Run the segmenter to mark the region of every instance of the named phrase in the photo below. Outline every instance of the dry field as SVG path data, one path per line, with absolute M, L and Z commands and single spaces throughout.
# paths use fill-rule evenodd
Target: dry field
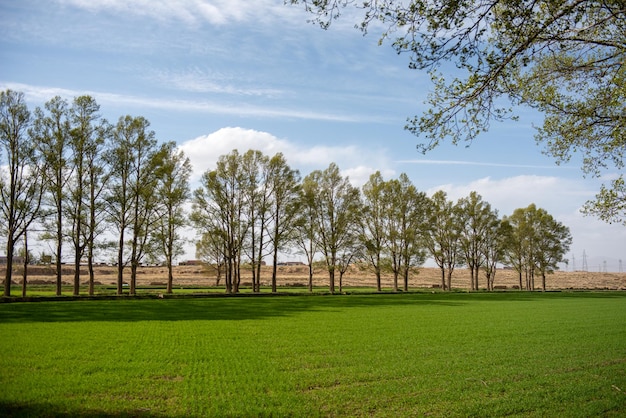
M 626 273 L 574 272 L 560 272 L 547 276 L 547 288 L 552 290 L 565 289 L 597 289 L 626 290 Z M 174 272 L 174 285 L 180 287 L 215 285 L 215 273 L 200 266 L 176 266 Z M 278 266 L 278 286 L 303 286 L 307 284 L 308 270 L 307 266 Z M 410 288 L 434 288 L 441 282 L 439 269 L 434 268 L 421 268 L 412 275 L 409 284 Z M 138 274 L 138 285 L 165 285 L 167 278 L 167 270 L 163 267 L 140 267 Z M 361 270 L 355 267 L 345 274 L 343 280 L 343 286 L 358 286 L 375 287 L 375 276 L 370 272 Z M 54 266 L 31 266 L 29 268 L 28 283 L 33 284 L 55 283 Z M 500 269 L 496 273 L 495 287 L 511 289 L 520 283 L 516 271 Z M 95 279 L 98 284 L 111 285 L 116 284 L 117 272 L 115 267 L 98 266 Z M 452 281 L 453 288 L 469 288 L 469 271 L 465 269 L 455 269 Z M 315 269 L 314 278 L 314 286 L 328 286 L 328 274 L 322 269 Z M 69 284 L 73 282 L 73 269 L 66 265 L 63 270 L 63 282 Z M 263 267 L 262 276 L 262 284 L 269 285 L 271 277 L 271 267 Z M 249 271 L 243 270 L 242 286 L 250 285 L 251 277 Z M 22 272 L 20 268 L 14 270 L 13 282 L 21 283 Z M 383 278 L 383 287 L 392 287 L 392 277 L 386 274 Z M 536 288 L 541 286 L 541 277 L 535 277 Z M 87 272 L 81 270 L 82 282 L 86 282 Z M 481 273 L 480 288 L 486 287 L 484 278 Z M 125 282 L 129 280 L 130 272 L 128 268 L 125 272 Z M 5 276 L 5 270 L 0 268 L 1 277 Z M 339 280 L 337 274 L 336 285 Z

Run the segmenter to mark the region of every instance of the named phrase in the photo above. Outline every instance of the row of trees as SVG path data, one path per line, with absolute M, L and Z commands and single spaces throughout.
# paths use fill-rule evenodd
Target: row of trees
M 280 153 L 271 157 L 253 149 L 241 154 L 235 150 L 218 158 L 215 169 L 204 172 L 198 189 L 190 193 L 190 162 L 171 142 L 159 144 L 144 117 L 123 116 L 113 125 L 100 117 L 98 104 L 89 96 L 76 97 L 71 104 L 57 96 L 30 114 L 21 93 L 10 91 L 0 93 L 0 174 L 1 214 L 7 246 L 7 270 L 4 293 L 9 296 L 14 249 L 23 238 L 26 255 L 28 231 L 35 231 L 54 247 L 57 279 L 57 295 L 61 293 L 61 261 L 69 248 L 75 267 L 74 294 L 80 293 L 80 264 L 87 263 L 90 295 L 94 289 L 94 264 L 97 251 L 114 251 L 118 268 L 117 291 L 122 294 L 124 266 L 131 265 L 130 292 L 135 294 L 137 267 L 147 258 L 165 260 L 169 272 L 167 292 L 172 292 L 172 263 L 182 251 L 181 227 L 192 225 L 198 233 L 197 255 L 224 274 L 227 293 L 238 293 L 244 267 L 252 272 L 253 291 L 260 292 L 261 265 L 265 259 L 272 258 L 272 290 L 276 292 L 278 255 L 282 252 L 297 251 L 306 258 L 309 269 L 309 286 L 312 290 L 314 260 L 321 259 L 328 271 L 330 292 L 335 292 L 349 266 L 358 263 L 374 270 L 380 291 L 382 273 L 393 273 L 394 290 L 408 289 L 410 276 L 430 256 L 441 269 L 441 288 L 450 290 L 453 269 L 464 264 L 470 269 L 472 290 L 479 288 L 479 271 L 484 270 L 488 290 L 493 288 L 497 263 L 511 264 L 519 273 L 520 288 L 533 289 L 535 273 L 541 275 L 544 290 L 546 274 L 556 269 L 572 242 L 569 230 L 546 212 L 532 205 L 500 219 L 497 212 L 475 192 L 453 203 L 442 190 L 429 197 L 418 191 L 405 174 L 387 181 L 377 171 L 361 189 L 354 187 L 334 163 L 303 178 Z M 182 208 L 191 200 L 193 210 L 187 215 Z
M 300 181 L 299 173 L 289 167 L 281 153 L 270 158 L 253 149 L 242 155 L 236 150 L 219 158 L 215 169 L 204 173 L 200 187 L 194 193 L 191 219 L 201 238 L 197 244 L 198 254 L 208 263 L 218 268 L 218 275 L 224 272 L 226 292 L 238 292 L 242 265 L 252 265 L 253 291 L 260 291 L 260 268 L 263 258 L 271 255 L 273 260 L 272 289 L 276 291 L 276 267 L 278 251 L 296 248 L 306 258 L 309 269 L 309 290 L 312 286 L 314 258 L 320 256 L 328 271 L 330 292 L 335 292 L 337 275 L 341 292 L 342 278 L 350 265 L 358 262 L 374 271 L 377 279 L 377 289 L 381 291 L 381 275 L 390 271 L 393 275 L 393 288 L 408 290 L 410 274 L 430 256 L 434 259 L 441 271 L 441 288 L 450 290 L 452 273 L 457 266 L 466 265 L 470 270 L 472 291 L 479 289 L 479 271 L 484 270 L 488 289 L 493 290 L 496 268 L 499 263 L 509 264 L 519 272 L 520 288 L 535 289 L 535 274 L 541 275 L 544 291 L 546 274 L 553 272 L 568 250 L 572 240 L 569 230 L 545 211 L 532 204 L 526 208 L 517 209 L 511 216 L 499 218 L 497 212 L 475 192 L 455 202 L 449 200 L 442 190 L 430 197 L 416 188 L 404 173 L 397 179 L 385 180 L 377 171 L 360 190 L 353 186 L 334 163 L 324 170 L 313 171 Z
M 21 93 L 9 90 L 0 93 L 0 215 L 2 231 L 6 238 L 7 269 L 4 285 L 4 296 L 10 296 L 14 249 L 20 240 L 24 240 L 24 254 L 28 254 L 28 231 L 35 231 L 54 248 L 56 269 L 56 293 L 61 294 L 62 260 L 69 244 L 74 264 L 74 295 L 79 293 L 82 263 L 86 261 L 89 277 L 89 294 L 94 291 L 94 265 L 97 250 L 107 249 L 117 252 L 117 292 L 121 294 L 124 281 L 123 270 L 127 264 L 131 267 L 130 292 L 135 293 L 137 267 L 148 254 L 159 254 L 166 262 L 169 271 L 168 290 L 172 288 L 172 261 L 182 250 L 179 231 L 186 220 L 182 207 L 189 199 L 190 162 L 172 142 L 158 143 L 148 121 L 141 117 L 123 116 L 113 125 L 99 116 L 99 106 L 91 96 L 76 97 L 71 104 L 57 96 L 31 114 Z M 23 287 L 25 293 L 27 261 L 25 256 Z M 116 245 L 111 238 L 117 234 Z

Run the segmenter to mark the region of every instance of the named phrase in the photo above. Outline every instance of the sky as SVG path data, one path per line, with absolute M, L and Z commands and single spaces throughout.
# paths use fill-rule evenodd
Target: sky
M 291 167 L 305 175 L 334 161 L 355 186 L 361 187 L 376 170 L 387 180 L 406 173 L 418 189 L 430 195 L 443 189 L 453 201 L 476 191 L 502 216 L 533 203 L 570 228 L 573 238 L 567 269 L 582 269 L 585 259 L 589 271 L 618 271 L 626 261 L 626 227 L 606 223 L 579 213 L 583 204 L 595 196 L 603 179 L 584 178 L 576 155 L 569 164 L 557 165 L 534 140 L 535 127 L 542 123 L 542 115 L 528 108 L 513 109 L 520 120 L 495 123 L 468 147 L 445 143 L 424 156 L 415 149 L 421 139 L 404 130 L 407 118 L 422 114 L 431 85 L 429 74 L 408 68 L 408 56 L 396 54 L 388 43 L 379 44 L 375 30 L 365 36 L 354 27 L 356 17 L 348 13 L 324 30 L 313 24 L 302 6 L 284 5 L 282 0 L 0 0 L 0 89 L 23 91 L 31 110 L 58 95 L 69 100 L 88 93 L 100 104 L 102 116 L 112 122 L 125 115 L 147 117 L 159 141 L 175 141 L 193 163 L 192 188 L 203 172 L 214 168 L 218 157 L 234 150 L 257 149 L 270 156 L 282 151 Z M 617 173 L 608 171 L 602 175 L 609 179 Z

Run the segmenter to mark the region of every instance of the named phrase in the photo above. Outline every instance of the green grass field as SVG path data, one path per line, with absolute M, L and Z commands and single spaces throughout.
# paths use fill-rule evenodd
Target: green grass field
M 422 293 L 366 295 L 308 296 L 93 300 L 0 304 L 0 416 L 462 416 L 626 416 L 626 293 L 545 293 L 512 292 L 508 293 Z

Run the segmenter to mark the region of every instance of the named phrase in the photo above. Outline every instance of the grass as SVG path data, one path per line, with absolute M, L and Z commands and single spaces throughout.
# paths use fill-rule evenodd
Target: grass
M 119 300 L 90 300 L 0 304 L 0 415 L 17 416 L 533 416 L 623 416 L 626 412 L 626 293 L 546 293 L 509 292 L 495 294 L 429 293 L 323 296 L 247 297 Z

